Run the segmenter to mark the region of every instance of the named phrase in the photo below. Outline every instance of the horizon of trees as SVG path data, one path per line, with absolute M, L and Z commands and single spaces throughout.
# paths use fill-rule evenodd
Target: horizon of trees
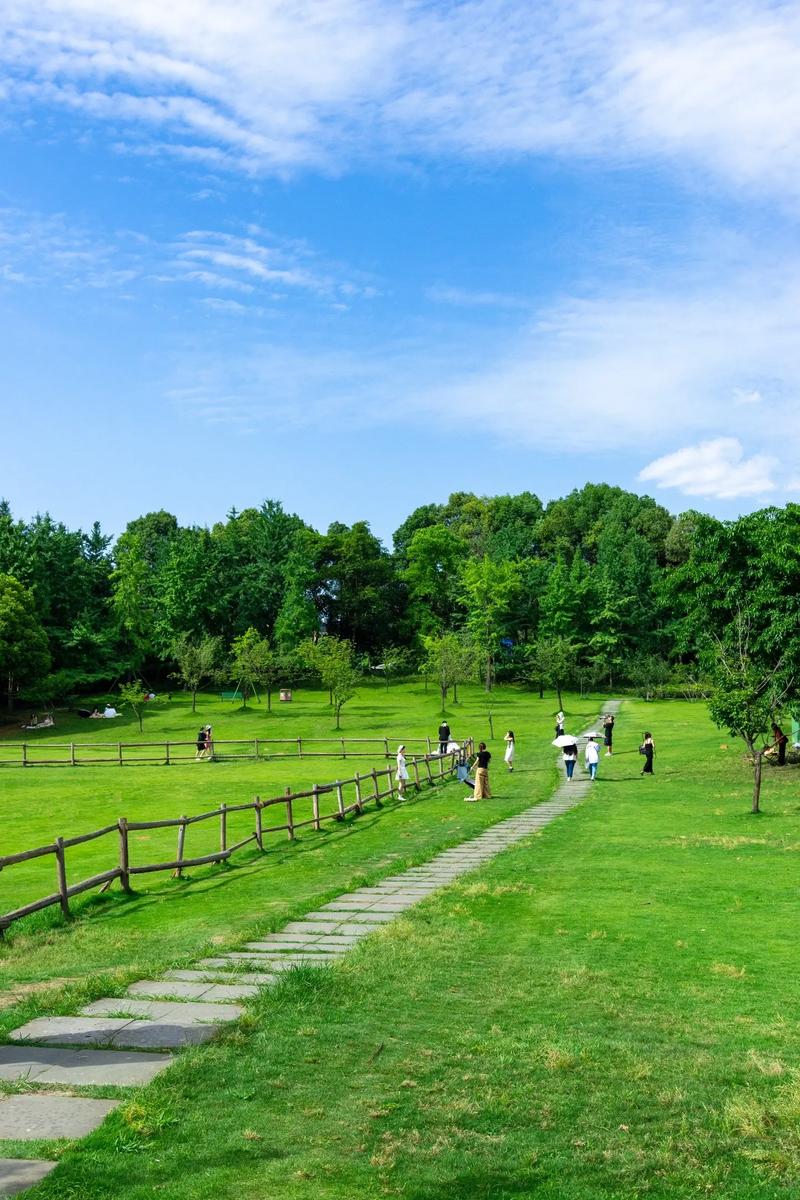
M 589 484 L 545 505 L 532 492 L 488 497 L 456 492 L 446 503 L 418 506 L 396 530 L 391 551 L 372 533 L 368 522 L 334 523 L 322 534 L 272 500 L 240 512 L 234 509 L 211 527 L 183 526 L 165 510 L 131 520 L 114 544 L 95 522 L 88 532 L 70 529 L 47 514 L 16 521 L 7 502 L 0 502 L 0 673 L 10 704 L 16 695 L 50 701 L 129 680 L 175 677 L 204 644 L 218 647 L 217 661 L 199 672 L 204 679 L 233 678 L 236 647 L 256 638 L 260 677 L 270 687 L 320 675 L 322 658 L 307 649 L 326 637 L 348 646 L 359 669 L 381 667 L 386 678 L 424 669 L 446 693 L 465 678 L 518 680 L 538 689 L 630 683 L 649 696 L 669 685 L 685 690 L 718 685 L 730 694 L 732 661 L 736 660 L 744 693 L 765 678 L 784 711 L 797 700 L 800 676 L 800 505 L 766 508 L 728 523 L 692 509 L 676 516 L 650 498 L 604 484 Z M 763 693 L 746 718 L 719 707 L 720 724 L 746 725 L 748 745 L 767 719 Z

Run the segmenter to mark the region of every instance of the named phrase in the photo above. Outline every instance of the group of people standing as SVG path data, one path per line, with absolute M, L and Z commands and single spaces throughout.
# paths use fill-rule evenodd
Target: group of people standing
M 465 797 L 468 802 L 491 798 L 489 779 L 489 766 L 492 756 L 485 742 L 480 742 L 472 763 L 467 767 L 464 761 L 459 769 L 459 778 L 473 788 L 473 795 Z M 595 733 L 587 736 L 584 752 L 585 765 L 591 780 L 596 780 L 600 757 L 600 747 Z M 641 775 L 654 775 L 655 744 L 651 733 L 646 731 L 638 751 L 645 759 Z M 578 738 L 571 739 L 561 746 L 567 779 L 572 780 L 579 753 Z M 438 729 L 439 755 L 457 751 L 461 748 L 453 740 L 447 721 L 442 721 Z M 602 732 L 606 758 L 613 755 L 615 715 L 608 713 L 603 716 Z M 405 795 L 405 786 L 409 778 L 404 745 L 398 746 L 396 779 L 400 796 Z M 516 740 L 513 730 L 508 730 L 504 736 L 505 745 L 504 762 L 509 772 L 513 772 Z M 559 711 L 556 715 L 556 738 L 562 740 L 570 736 L 564 734 L 565 712 Z M 469 775 L 469 770 L 474 770 L 474 780 Z

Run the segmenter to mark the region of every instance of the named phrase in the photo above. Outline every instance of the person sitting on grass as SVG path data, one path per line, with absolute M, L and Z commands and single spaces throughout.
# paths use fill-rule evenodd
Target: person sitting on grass
M 89 719 L 103 719 L 103 712 L 102 714 L 96 706 L 89 715 Z
M 120 715 L 113 705 L 108 703 L 105 708 L 103 712 L 102 716 L 106 719 L 114 718 Z

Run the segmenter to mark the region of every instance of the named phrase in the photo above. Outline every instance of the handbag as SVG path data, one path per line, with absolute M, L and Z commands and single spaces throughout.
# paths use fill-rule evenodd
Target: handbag
M 638 751 L 640 755 L 645 756 L 647 755 L 646 746 L 643 744 L 639 746 Z

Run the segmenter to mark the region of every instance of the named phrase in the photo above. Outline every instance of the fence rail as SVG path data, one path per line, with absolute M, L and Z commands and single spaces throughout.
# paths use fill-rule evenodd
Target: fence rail
M 68 838 L 58 837 L 46 845 L 0 857 L 0 873 L 17 864 L 48 856 L 54 858 L 57 891 L 0 915 L 0 939 L 11 924 L 42 909 L 59 904 L 64 915 L 69 916 L 69 899 L 97 886 L 105 890 L 118 878 L 124 891 L 130 891 L 130 876 L 170 870 L 178 878 L 186 868 L 226 861 L 236 852 L 251 844 L 265 852 L 265 834 L 284 833 L 293 841 L 298 829 L 309 826 L 319 832 L 324 821 L 342 821 L 349 813 L 360 813 L 366 804 L 372 802 L 379 806 L 384 798 L 398 794 L 394 766 L 321 785 L 315 783 L 310 790 L 295 793 L 288 789 L 282 795 L 267 799 L 256 797 L 252 801 L 230 806 L 223 804 L 209 812 L 154 821 L 130 821 L 124 817 L 100 829 Z M 113 867 L 70 885 L 67 876 L 66 850 L 114 834 L 118 840 L 118 853 Z M 131 865 L 129 835 L 134 831 L 177 828 L 176 854 L 174 859 L 151 864 Z M 410 775 L 409 784 L 419 792 L 424 784 L 433 785 L 450 777 L 455 773 L 460 757 L 457 752 L 446 755 L 410 756 L 407 761 Z M 186 831 L 190 826 L 216 819 L 219 823 L 219 849 L 209 854 L 187 858 L 185 852 Z M 228 822 L 229 814 L 253 811 L 255 829 L 247 836 L 229 845 Z M 263 812 L 280 806 L 285 810 L 285 821 L 264 826 Z M 295 803 L 311 799 L 311 817 L 296 820 Z M 320 798 L 335 794 L 336 806 L 331 812 L 321 812 Z M 463 743 L 462 753 L 472 754 L 474 741 L 470 738 Z M 353 790 L 346 798 L 345 789 Z
M 10 741 L 0 740 L 0 767 L 72 766 L 113 765 L 117 766 L 150 764 L 171 765 L 196 761 L 198 753 L 196 741 L 114 742 L 100 742 Z M 214 739 L 210 758 L 217 762 L 241 759 L 258 760 L 277 760 L 287 758 L 339 757 L 344 758 L 375 757 L 376 748 L 382 747 L 384 757 L 394 757 L 396 741 L 388 738 L 340 738 L 318 739 L 299 738 L 287 739 L 254 737 L 237 739 Z M 405 746 L 410 751 L 416 746 L 420 754 L 434 754 L 439 743 L 429 738 L 406 739 Z

